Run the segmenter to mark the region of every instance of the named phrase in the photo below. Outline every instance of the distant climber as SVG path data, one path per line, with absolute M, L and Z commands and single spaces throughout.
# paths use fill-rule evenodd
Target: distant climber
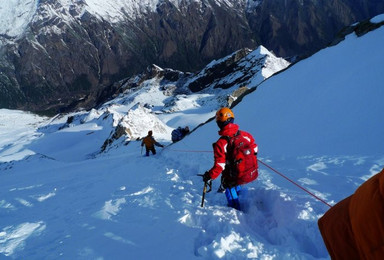
M 172 142 L 176 142 L 179 141 L 185 137 L 190 131 L 188 126 L 187 126 L 183 128 L 182 127 L 178 127 L 178 128 L 173 130 L 171 134 Z
M 218 177 L 222 172 L 221 183 L 222 189 L 225 193 L 229 206 L 240 210 L 239 200 L 238 196 L 241 190 L 241 185 L 248 183 L 254 180 L 258 177 L 258 171 L 257 156 L 258 148 L 251 134 L 247 132 L 239 130 L 239 126 L 234 123 L 234 114 L 230 109 L 225 107 L 218 110 L 216 114 L 216 123 L 220 129 L 219 133 L 220 137 L 217 142 L 213 144 L 214 156 L 214 166 L 203 175 L 203 181 L 207 182 Z
M 318 221 L 319 228 L 324 241 L 332 260 L 346 259 L 350 260 L 357 259 L 370 259 L 375 260 L 384 259 L 384 168 L 382 171 L 369 179 L 358 188 L 355 193 L 339 202 L 327 211 Z
M 151 130 L 149 131 L 147 136 L 143 138 L 141 145 L 143 147 L 145 144 L 146 152 L 146 156 L 150 156 L 149 155 L 150 150 L 154 156 L 156 153 L 156 151 L 155 146 L 162 147 L 164 147 L 165 146 L 159 143 L 154 139 L 152 130 Z

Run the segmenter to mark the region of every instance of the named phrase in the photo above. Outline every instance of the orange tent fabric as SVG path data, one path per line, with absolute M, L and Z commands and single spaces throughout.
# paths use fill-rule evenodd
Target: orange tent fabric
M 384 168 L 381 172 L 372 177 L 364 183 L 356 190 L 354 194 L 338 203 L 329 210 L 319 219 L 318 223 L 320 231 L 328 251 L 332 259 L 370 259 L 368 260 L 384 259 Z

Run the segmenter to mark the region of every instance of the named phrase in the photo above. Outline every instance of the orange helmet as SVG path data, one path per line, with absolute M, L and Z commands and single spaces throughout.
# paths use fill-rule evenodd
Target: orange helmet
M 229 108 L 225 107 L 220 109 L 216 112 L 216 121 L 219 122 L 227 122 L 228 119 L 234 119 L 234 115 L 232 111 Z

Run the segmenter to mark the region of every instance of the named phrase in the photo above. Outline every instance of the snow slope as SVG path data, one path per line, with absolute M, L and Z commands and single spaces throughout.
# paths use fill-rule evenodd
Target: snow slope
M 1 110 L 0 115 L 8 124 L 1 124 L 1 132 L 0 163 L 0 255 L 12 259 L 277 259 L 329 259 L 317 227 L 317 219 L 327 210 L 327 206 L 260 164 L 259 179 L 250 185 L 242 198 L 243 212 L 226 207 L 224 195 L 216 192 L 218 181 L 214 182 L 213 192 L 207 194 L 204 208 L 200 207 L 202 188 L 202 180 L 196 173 L 202 173 L 212 166 L 211 144 L 217 140 L 217 127 L 213 121 L 200 127 L 180 142 L 158 150 L 158 155 L 147 158 L 141 155 L 140 141 L 117 140 L 106 153 L 98 153 L 101 145 L 121 119 L 123 106 L 119 103 L 97 110 L 74 114 L 74 121 L 66 125 L 67 116 L 52 119 L 35 117 L 17 111 Z M 380 149 L 384 143 L 384 137 L 382 133 L 384 104 L 379 99 L 383 94 L 384 76 L 381 69 L 384 56 L 382 45 L 384 29 L 380 28 L 359 38 L 352 35 L 338 45 L 324 50 L 262 83 L 255 92 L 248 95 L 234 110 L 236 121 L 243 129 L 252 133 L 260 147 L 259 158 L 331 204 L 335 203 L 352 193 L 361 183 L 384 167 L 384 153 Z M 175 127 L 165 115 L 153 113 L 164 127 Z M 166 129 L 160 136 L 155 130 L 155 138 L 167 145 L 170 137 Z M 190 110 L 184 110 L 179 106 L 179 118 L 188 117 Z M 211 109 L 218 103 L 209 99 L 204 105 Z M 195 97 L 186 95 L 184 101 L 192 104 Z M 200 120 L 204 120 L 214 112 L 207 110 Z M 31 151 L 27 157 L 20 156 L 21 151 Z M 196 126 L 197 122 L 185 120 L 188 124 Z M 21 139 L 16 134 L 20 130 L 24 132 Z M 11 158 L 13 146 L 18 149 Z M 10 126 L 16 116 L 18 122 Z M 147 109 L 139 106 L 134 111 Z M 148 120 L 143 112 L 142 121 Z
M 39 1 L 35 0 L 19 1 L 21 0 L 1 0 L 0 5 L 0 35 L 6 35 L 10 37 L 16 37 L 20 36 L 31 21 L 37 9 Z
M 373 154 L 383 154 L 384 138 L 377 138 L 383 136 L 384 122 L 383 117 L 384 113 L 383 106 L 384 88 L 383 65 L 384 49 L 377 46 L 378 40 L 382 42 L 384 27 L 361 38 L 351 35 L 337 46 L 326 49 L 294 65 L 294 67 L 285 73 L 272 78 L 258 88 L 252 100 L 243 103 L 242 106 L 250 108 L 249 117 L 253 118 L 252 123 L 244 127 L 250 127 L 255 126 L 262 146 L 267 154 L 300 155 L 319 155 L 324 154 L 333 155 L 344 154 L 347 150 L 350 155 Z M 355 46 L 365 46 L 360 48 Z
M 156 11 L 157 5 L 162 1 L 154 0 L 146 0 L 142 1 L 130 0 L 119 0 L 111 1 L 89 0 L 80 1 L 62 0 L 58 0 L 53 2 L 33 0 L 0 0 L 0 35 L 13 38 L 20 37 L 28 27 L 32 20 L 43 20 L 49 18 L 59 17 L 68 22 L 76 19 L 80 19 L 83 14 L 87 12 L 98 18 L 114 23 L 121 21 L 128 18 L 133 19 L 141 16 L 144 14 Z M 231 1 L 226 1 L 216 0 L 219 5 L 221 1 L 226 5 L 232 6 Z M 181 2 L 180 0 L 170 0 L 177 8 Z M 71 12 L 74 8 L 80 16 L 72 16 L 73 12 Z M 193 0 L 202 5 L 201 1 Z
M 129 0 L 107 1 L 94 0 L 78 1 L 60 0 L 53 3 L 46 2 L 42 2 L 35 0 L 1 0 L 0 9 L 0 35 L 4 35 L 12 38 L 21 36 L 33 19 L 37 20 L 52 17 L 60 17 L 65 21 L 72 21 L 80 17 L 72 17 L 70 10 L 74 8 L 82 15 L 86 11 L 97 17 L 113 22 L 121 21 L 126 16 L 133 18 L 146 12 L 155 11 L 158 0 L 134 1 Z

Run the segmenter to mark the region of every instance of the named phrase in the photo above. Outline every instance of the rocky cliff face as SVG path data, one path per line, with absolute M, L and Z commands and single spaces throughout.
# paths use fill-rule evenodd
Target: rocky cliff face
M 92 107 L 97 100 L 97 96 L 108 86 L 121 79 L 139 72 L 152 63 L 184 71 L 196 71 L 214 59 L 220 58 L 242 48 L 256 48 L 260 43 L 281 56 L 308 55 L 325 46 L 343 26 L 384 11 L 384 4 L 377 1 L 334 0 L 325 3 L 317 0 L 304 1 L 300 0 L 285 1 L 281 0 L 269 1 L 216 1 L 212 0 L 196 1 L 143 1 L 148 5 L 153 4 L 154 8 L 139 6 L 135 8 L 128 4 L 119 11 L 118 15 L 98 15 L 90 10 L 86 0 L 69 1 L 54 1 L 43 0 L 37 1 L 35 14 L 22 34 L 10 36 L 7 32 L 0 34 L 0 107 L 17 108 L 34 111 L 55 112 L 62 108 L 75 107 L 80 99 L 85 108 Z

